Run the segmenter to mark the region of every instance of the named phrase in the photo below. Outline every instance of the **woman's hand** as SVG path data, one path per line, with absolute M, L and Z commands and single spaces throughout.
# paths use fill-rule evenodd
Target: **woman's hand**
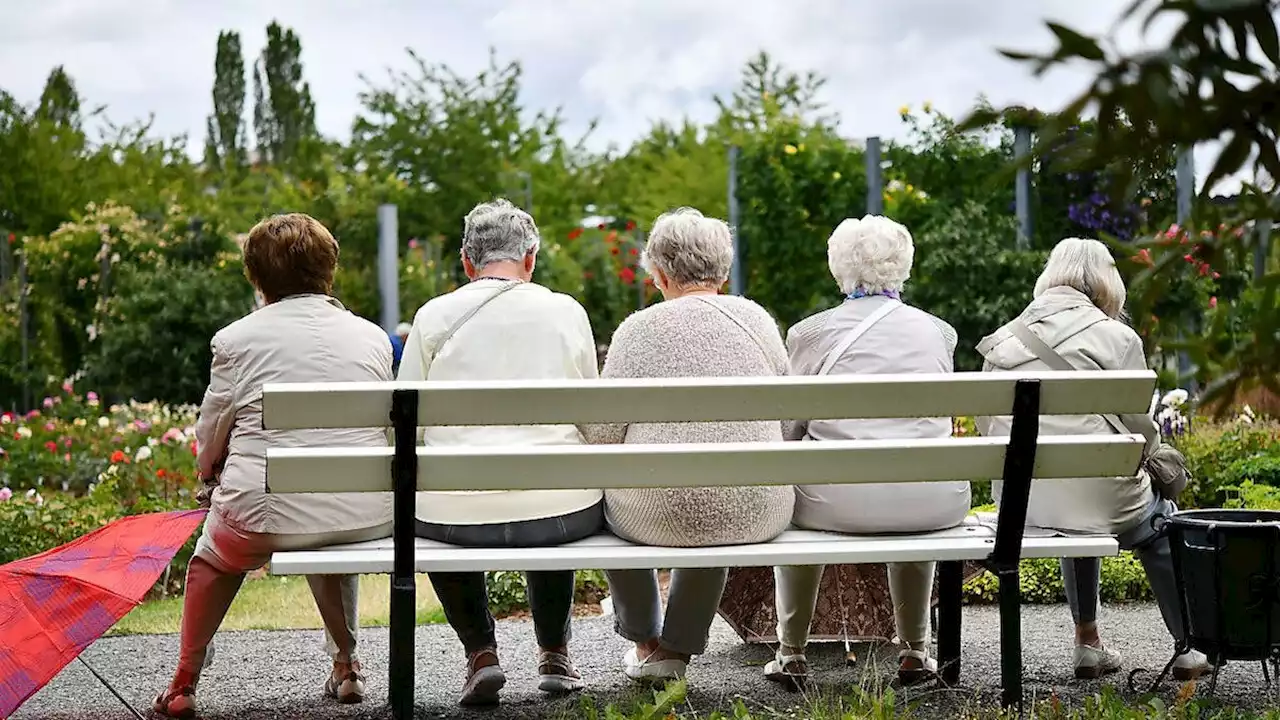
M 202 486 L 195 497 L 199 508 L 211 509 L 212 499 L 214 492 L 220 484 L 216 476 L 211 478 L 201 478 Z

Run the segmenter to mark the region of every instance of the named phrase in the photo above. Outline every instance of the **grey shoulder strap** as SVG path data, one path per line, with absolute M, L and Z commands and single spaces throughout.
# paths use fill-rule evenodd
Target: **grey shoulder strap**
M 523 283 L 516 281 L 511 281 L 484 299 L 461 316 L 446 332 L 437 343 L 433 355 L 438 355 L 441 350 L 462 326 L 475 316 L 480 310 L 494 300 Z
M 767 364 L 774 367 L 775 371 L 785 374 L 786 367 L 779 368 L 767 349 L 767 345 L 762 337 L 744 321 L 710 298 L 700 295 L 692 295 L 691 297 L 700 301 L 713 308 L 729 319 L 747 333 L 756 345 L 765 359 Z
M 838 361 L 858 339 L 880 321 L 902 305 L 899 301 L 891 299 L 882 304 L 874 311 L 860 322 L 827 354 L 817 375 L 827 375 Z
M 1009 326 L 1012 334 L 1039 358 L 1043 362 L 1051 368 L 1058 371 L 1072 371 L 1077 370 L 1074 366 L 1040 338 L 1032 332 L 1028 326 L 1020 320 L 1015 320 Z M 1129 434 L 1134 433 L 1117 416 L 1109 414 L 1102 414 L 1103 419 L 1119 434 Z M 1082 327 L 1067 336 L 1069 337 L 1086 328 Z M 1087 327 L 1102 320 L 1096 320 L 1084 326 Z

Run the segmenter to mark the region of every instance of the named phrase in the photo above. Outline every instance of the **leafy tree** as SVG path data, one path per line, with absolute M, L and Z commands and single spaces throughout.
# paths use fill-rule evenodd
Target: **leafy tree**
M 585 207 L 593 201 L 596 174 L 595 158 L 584 149 L 583 139 L 571 143 L 562 138 L 559 111 L 526 113 L 520 102 L 520 63 L 499 64 L 492 53 L 488 67 L 472 77 L 463 77 L 444 65 L 429 64 L 410 49 L 411 71 L 389 71 L 385 85 L 365 79 L 367 87 L 360 97 L 364 109 L 354 122 L 346 166 L 367 168 L 370 175 L 393 177 L 406 186 L 405 203 L 398 208 L 401 232 L 408 237 L 446 236 L 444 255 L 456 255 L 462 218 L 477 202 L 508 193 L 519 201 L 523 192 L 512 193 L 512 188 L 531 184 L 539 218 L 557 218 L 560 224 L 543 222 L 543 234 L 565 232 L 585 215 Z
M 1095 75 L 1093 82 L 1041 128 L 1042 146 L 1057 144 L 1080 163 L 1091 157 L 1108 163 L 1123 186 L 1130 187 L 1138 168 L 1174 148 L 1189 148 L 1205 142 L 1222 142 L 1222 149 L 1200 188 L 1195 214 L 1183 242 L 1160 234 L 1139 244 L 1147 267 L 1135 276 L 1134 289 L 1139 303 L 1167 289 L 1171 279 L 1186 271 L 1189 256 L 1200 266 L 1235 268 L 1263 265 L 1250 302 L 1257 308 L 1248 323 L 1249 332 L 1240 332 L 1240 320 L 1215 302 L 1208 312 L 1206 328 L 1185 344 L 1196 363 L 1196 374 L 1206 385 L 1205 400 L 1225 410 L 1233 397 L 1259 383 L 1280 394 L 1280 273 L 1264 254 L 1272 238 L 1257 231 L 1280 219 L 1277 179 L 1280 175 L 1277 135 L 1280 131 L 1280 43 L 1276 20 L 1278 0 L 1220 0 L 1191 3 L 1184 0 L 1133 0 L 1118 21 L 1122 24 L 1141 21 L 1143 28 L 1166 19 L 1175 26 L 1164 49 L 1127 53 L 1108 42 L 1056 23 L 1047 23 L 1057 46 L 1046 53 L 1003 51 L 1006 56 L 1026 62 L 1038 76 L 1065 64 L 1087 63 Z M 1212 204 L 1210 195 L 1220 179 L 1240 173 L 1254 177 L 1229 207 Z M 1069 135 L 1071 119 L 1095 111 L 1098 125 L 1093 133 Z M 978 113 L 971 124 L 990 122 L 994 113 Z M 1250 231 L 1216 233 L 1218 226 Z
M 315 110 L 308 83 L 303 79 L 300 42 L 293 30 L 272 22 L 267 29 L 267 43 L 253 71 L 254 91 L 254 128 L 259 160 L 273 164 L 284 165 L 295 161 L 311 140 L 316 139 Z
M 236 169 L 243 168 L 247 159 L 245 129 L 243 120 L 246 86 L 243 58 L 239 34 L 233 31 L 224 31 L 219 34 L 215 62 L 215 78 L 212 92 L 214 109 L 207 122 L 207 133 L 205 153 L 205 164 L 210 170 L 223 168 Z
M 60 64 L 50 72 L 40 98 L 36 114 L 39 119 L 48 121 L 59 127 L 77 130 L 81 127 L 80 99 L 74 83 Z
M 820 124 L 830 124 L 834 117 L 820 113 L 824 105 L 817 98 L 827 79 L 811 70 L 802 75 L 788 70 L 762 50 L 749 60 L 742 69 L 738 88 L 727 98 L 716 96 L 714 100 L 722 113 L 718 124 L 747 133 L 761 132 L 781 118 L 803 119 Z

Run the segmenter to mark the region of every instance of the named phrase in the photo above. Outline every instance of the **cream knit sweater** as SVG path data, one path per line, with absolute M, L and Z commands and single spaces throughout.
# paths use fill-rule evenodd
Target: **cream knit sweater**
M 602 378 L 659 378 L 705 376 L 769 376 L 786 374 L 787 355 L 776 323 L 763 308 L 748 299 L 730 296 L 701 296 L 666 301 L 632 315 L 623 322 L 612 338 Z M 769 541 L 791 524 L 795 494 L 792 486 L 754 487 L 607 490 L 606 513 L 610 528 L 621 537 L 647 545 L 685 547 L 743 544 Z M 592 444 L 623 443 L 655 444 L 669 443 L 759 442 L 782 441 L 782 422 L 703 422 L 588 425 L 579 428 Z M 765 344 L 763 348 L 746 330 L 707 303 L 708 299 L 752 328 Z

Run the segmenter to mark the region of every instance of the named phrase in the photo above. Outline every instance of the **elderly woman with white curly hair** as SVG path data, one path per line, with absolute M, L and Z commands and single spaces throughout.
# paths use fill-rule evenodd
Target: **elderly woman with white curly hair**
M 841 305 L 803 320 L 789 331 L 787 341 L 792 375 L 936 373 L 952 372 L 957 335 L 951 326 L 937 317 L 901 302 L 900 294 L 912 268 L 913 240 L 905 227 L 880 215 L 842 221 L 828 240 L 828 266 L 845 299 Z M 810 486 L 796 488 L 795 525 L 802 528 L 852 534 L 935 531 L 962 524 L 971 504 L 968 482 Z M 820 566 L 776 567 L 775 571 L 779 648 L 776 658 L 766 666 L 766 678 L 796 686 L 806 682 L 809 671 L 804 652 L 824 567 Z M 931 677 L 937 668 L 927 649 L 934 562 L 890 564 L 888 574 L 897 632 L 901 642 L 899 677 L 905 684 Z M 951 433 L 951 417 L 859 420 L 841 419 L 800 422 L 788 431 L 788 438 L 812 441 L 948 437 Z
M 981 341 L 977 348 L 984 358 L 984 371 L 1042 371 L 1070 367 L 1077 370 L 1147 370 L 1144 348 L 1139 335 L 1121 319 L 1127 291 L 1106 245 L 1094 239 L 1066 238 L 1056 245 L 1035 285 L 1033 299 L 1019 316 Z M 1143 566 L 1169 632 L 1177 640 L 1184 635 L 1168 537 L 1156 533 L 1152 519 L 1176 511 L 1172 500 L 1158 496 L 1145 469 L 1137 471 L 1135 477 L 1035 481 L 1032 487 L 1026 519 L 1029 526 L 1066 532 L 1115 534 L 1121 549 L 1132 550 Z M 1097 558 L 1061 560 L 1065 590 L 1075 624 L 1074 673 L 1079 678 L 1094 678 L 1119 670 L 1122 657 L 1102 644 L 1097 625 L 1101 563 Z M 1147 455 L 1160 448 L 1159 434 L 1149 415 L 1127 415 L 1119 418 L 1090 415 L 1044 417 L 1040 424 L 1042 434 L 1109 434 L 1119 430 L 1111 422 L 1148 437 Z M 1177 658 L 1171 670 L 1180 681 L 1194 680 L 1209 668 L 1205 655 L 1193 649 Z M 1008 436 L 1011 424 L 1010 417 L 978 417 L 977 428 L 985 436 Z M 998 500 L 1001 490 L 999 482 L 993 483 L 993 493 Z
M 602 374 L 603 378 L 662 378 L 704 376 L 774 376 L 787 374 L 786 351 L 776 323 L 764 309 L 746 298 L 720 295 L 733 261 L 732 235 L 726 223 L 686 208 L 661 215 L 653 225 L 642 260 L 665 301 L 628 317 L 614 333 Z M 621 537 L 647 545 L 693 547 L 768 542 L 784 530 L 792 518 L 794 491 L 790 486 L 764 487 L 739 487 L 608 490 L 604 496 L 608 526 Z M 703 653 L 726 580 L 725 568 L 673 570 L 665 616 L 654 570 L 610 570 L 608 578 L 615 608 L 617 632 L 635 644 L 625 656 L 625 674 L 640 682 L 654 682 L 683 677 L 692 655 Z M 732 422 L 616 424 L 582 426 L 585 437 L 592 443 L 693 443 L 782 441 L 781 422 Z

